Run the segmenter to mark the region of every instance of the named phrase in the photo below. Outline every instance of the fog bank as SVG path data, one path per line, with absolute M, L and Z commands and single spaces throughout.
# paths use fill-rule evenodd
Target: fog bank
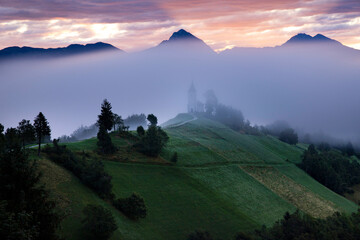
M 206 90 L 213 89 L 221 102 L 242 110 L 246 119 L 258 124 L 267 124 L 279 119 L 289 122 L 292 126 L 305 132 L 323 132 L 331 136 L 360 142 L 360 106 L 360 56 L 346 52 L 336 52 L 314 46 L 299 46 L 299 48 L 280 48 L 249 50 L 237 49 L 219 54 L 196 53 L 196 50 L 170 49 L 166 54 L 153 51 L 142 53 L 121 55 L 97 54 L 46 61 L 1 63 L 0 68 L 0 122 L 6 127 L 15 126 L 23 118 L 33 120 L 39 111 L 43 112 L 49 121 L 52 129 L 52 137 L 58 137 L 64 134 L 68 134 L 81 125 L 89 125 L 95 122 L 99 113 L 102 100 L 106 98 L 112 103 L 113 111 L 125 118 L 132 113 L 153 113 L 158 116 L 160 122 L 164 122 L 178 113 L 186 111 L 188 87 L 194 82 L 200 100 Z

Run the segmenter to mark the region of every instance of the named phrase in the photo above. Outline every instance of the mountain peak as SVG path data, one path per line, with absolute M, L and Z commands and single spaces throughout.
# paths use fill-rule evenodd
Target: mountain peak
M 287 46 L 292 44 L 315 43 L 332 43 L 341 44 L 337 41 L 332 39 L 325 36 L 321 34 L 318 34 L 313 37 L 310 35 L 304 33 L 300 33 L 292 37 L 285 43 L 283 45 Z
M 169 41 L 180 40 L 201 40 L 199 39 L 190 33 L 184 30 L 185 29 L 181 29 L 178 31 L 173 33 L 172 35 L 169 39 Z
M 165 49 L 165 47 L 168 51 L 170 49 L 174 49 L 181 50 L 183 53 L 187 51 L 193 53 L 193 51 L 200 51 L 208 53 L 214 53 L 214 51 L 202 40 L 198 38 L 189 32 L 183 29 L 181 29 L 176 32 L 174 32 L 168 40 L 165 40 L 160 43 L 156 48 L 158 49 L 159 47 Z

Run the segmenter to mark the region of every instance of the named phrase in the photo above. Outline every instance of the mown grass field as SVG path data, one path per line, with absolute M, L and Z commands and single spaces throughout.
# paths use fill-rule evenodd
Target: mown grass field
M 191 115 L 183 114 L 163 125 L 170 138 L 167 148 L 156 158 L 149 158 L 135 151 L 131 146 L 135 141 L 112 134 L 113 143 L 120 149 L 116 154 L 106 157 L 96 154 L 96 139 L 67 144 L 68 148 L 79 154 L 85 152 L 92 157 L 102 159 L 106 170 L 112 176 L 113 190 L 116 197 L 127 197 L 134 191 L 143 196 L 147 204 L 148 216 L 138 221 L 129 220 L 79 182 L 77 178 L 62 168 L 44 158 L 39 161 L 41 168 L 45 171 L 44 180 L 49 188 L 53 189 L 61 207 L 68 214 L 62 224 L 62 234 L 67 239 L 81 239 L 81 230 L 82 208 L 89 203 L 101 204 L 112 210 L 119 227 L 112 239 L 138 239 L 177 240 L 186 239 L 187 235 L 197 229 L 208 230 L 215 238 L 232 239 L 237 232 L 251 230 L 260 227 L 264 224 L 269 226 L 282 217 L 286 211 L 293 212 L 296 208 L 318 217 L 324 217 L 336 211 L 351 212 L 357 210 L 357 205 L 334 193 L 314 180 L 296 166 L 305 147 L 304 145 L 291 146 L 269 136 L 253 136 L 237 133 L 221 124 L 201 118 L 179 125 L 182 122 L 194 119 Z M 175 150 L 178 154 L 178 161 L 175 165 L 169 161 Z

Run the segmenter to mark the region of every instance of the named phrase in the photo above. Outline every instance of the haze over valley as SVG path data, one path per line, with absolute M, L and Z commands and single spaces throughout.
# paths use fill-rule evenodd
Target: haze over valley
M 23 52 L 18 48 L 14 54 L 11 49 L 0 51 L 1 88 L 0 93 L 0 108 L 4 114 L 0 114 L 0 119 L 7 127 L 15 126 L 20 118 L 31 119 L 39 109 L 47 115 L 53 127 L 53 136 L 58 137 L 64 134 L 68 134 L 81 125 L 90 125 L 94 123 L 97 110 L 102 99 L 107 98 L 113 103 L 113 110 L 124 117 L 134 113 L 156 113 L 161 123 L 181 112 L 186 112 L 187 91 L 191 83 L 195 84 L 200 99 L 204 99 L 204 93 L 212 88 L 220 101 L 241 110 L 245 116 L 253 124 L 266 125 L 278 120 L 284 120 L 301 133 L 312 133 L 328 135 L 334 138 L 359 143 L 360 122 L 360 113 L 357 109 L 360 98 L 358 92 L 360 85 L 360 51 L 347 47 L 336 41 L 321 35 L 311 36 L 304 34 L 298 34 L 285 43 L 273 48 L 235 48 L 216 53 L 201 40 L 185 30 L 180 30 L 172 35 L 169 39 L 150 49 L 135 53 L 127 53 L 108 46 L 94 50 L 84 50 L 87 54 L 74 53 L 55 50 L 49 52 L 36 50 Z

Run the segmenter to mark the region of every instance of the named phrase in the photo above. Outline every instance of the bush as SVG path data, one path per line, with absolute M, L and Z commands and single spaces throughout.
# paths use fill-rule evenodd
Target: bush
M 83 212 L 85 215 L 85 219 L 82 220 L 84 231 L 88 236 L 88 239 L 105 240 L 109 239 L 113 233 L 118 227 L 117 226 L 114 218 L 110 210 L 106 209 L 100 205 L 88 205 L 84 208 Z
M 133 193 L 130 197 L 121 199 L 118 199 L 114 201 L 113 205 L 125 215 L 130 218 L 136 220 L 140 218 L 145 218 L 147 213 L 146 206 L 144 200 L 139 194 Z
M 287 143 L 292 145 L 296 145 L 298 142 L 298 136 L 292 128 L 287 128 L 281 132 L 279 136 L 279 140 L 280 140 Z
M 178 154 L 176 151 L 171 158 L 171 162 L 176 163 L 178 159 Z

